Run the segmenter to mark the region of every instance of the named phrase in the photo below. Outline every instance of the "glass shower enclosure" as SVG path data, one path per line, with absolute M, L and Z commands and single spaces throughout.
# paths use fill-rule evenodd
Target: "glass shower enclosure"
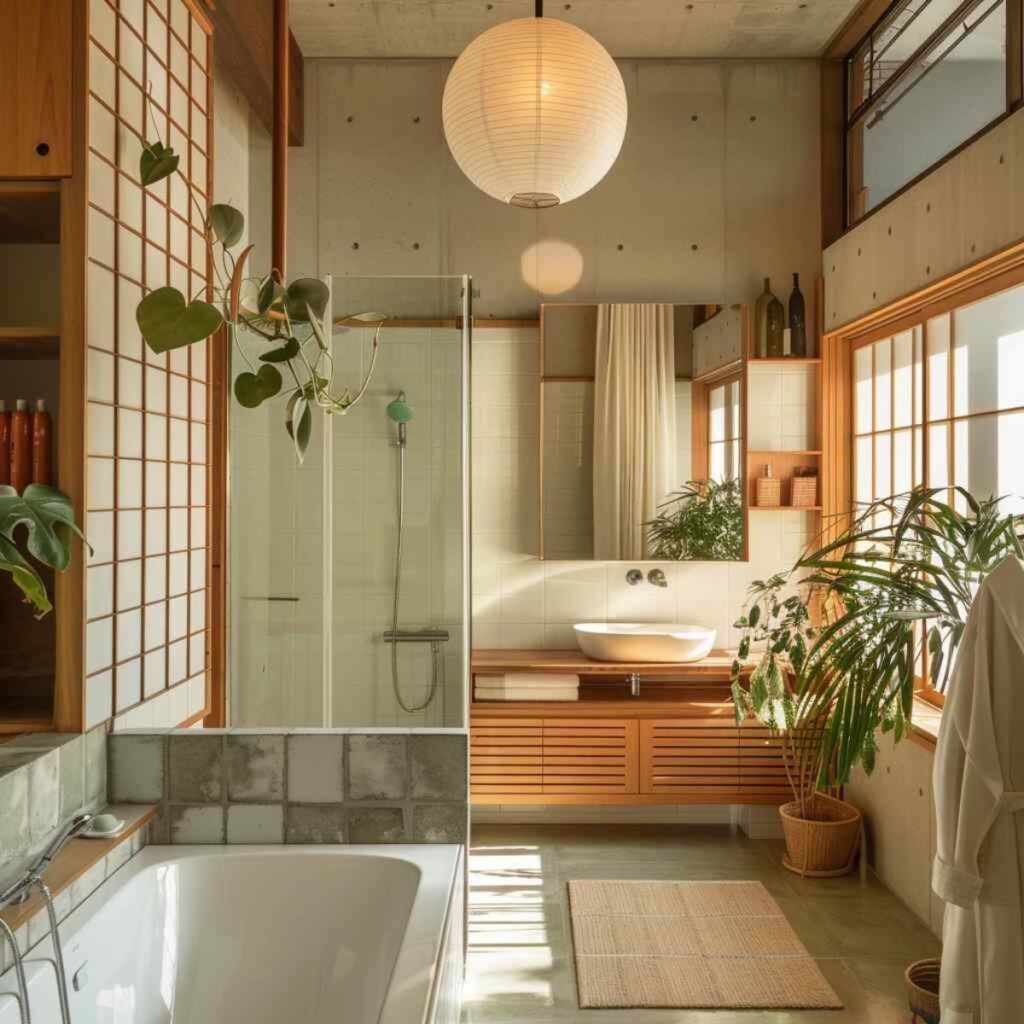
M 330 350 L 337 386 L 357 392 L 369 372 L 365 394 L 343 414 L 314 414 L 310 445 L 301 463 L 285 426 L 285 399 L 278 397 L 253 410 L 231 403 L 229 434 L 229 603 L 228 718 L 233 727 L 463 726 L 465 719 L 469 648 L 469 361 L 471 285 L 467 277 L 336 277 L 330 280 Z M 268 349 L 266 340 L 254 334 L 239 338 L 232 357 L 233 375 Z

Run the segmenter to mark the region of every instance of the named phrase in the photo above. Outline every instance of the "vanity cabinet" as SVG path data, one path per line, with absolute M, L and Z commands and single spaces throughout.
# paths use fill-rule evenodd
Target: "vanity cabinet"
M 0 122 L 4 127 L 4 141 L 0 149 L 0 178 L 31 178 L 68 177 L 72 172 L 72 0 L 5 0 L 2 6 L 6 44 L 0 66 Z
M 555 671 L 566 671 L 570 656 L 582 672 L 578 702 L 472 702 L 470 718 L 470 785 L 473 804 L 782 804 L 790 797 L 780 738 L 756 722 L 736 725 L 723 656 L 692 666 L 661 666 L 653 671 L 654 678 L 641 683 L 639 698 L 632 696 L 621 667 L 589 661 L 569 652 L 551 652 Z M 495 671 L 494 651 L 474 660 L 474 670 Z M 543 660 L 535 651 L 530 670 L 543 670 Z

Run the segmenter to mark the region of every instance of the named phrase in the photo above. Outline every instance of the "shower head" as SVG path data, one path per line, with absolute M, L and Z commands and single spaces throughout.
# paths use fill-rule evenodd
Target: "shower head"
M 399 393 L 398 397 L 388 404 L 386 408 L 386 412 L 389 418 L 394 422 L 399 425 L 407 423 L 413 416 L 413 411 L 406 402 L 405 397 L 405 391 Z

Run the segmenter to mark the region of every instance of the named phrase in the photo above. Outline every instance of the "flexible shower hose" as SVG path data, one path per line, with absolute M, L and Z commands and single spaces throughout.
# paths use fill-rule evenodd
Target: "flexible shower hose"
M 394 695 L 400 707 L 407 713 L 414 713 L 423 710 L 430 705 L 438 688 L 439 667 L 443 668 L 443 654 L 438 641 L 431 641 L 431 684 L 426 698 L 420 704 L 407 704 L 403 698 L 397 660 L 399 615 L 404 526 L 405 454 L 405 445 L 403 440 L 397 444 L 398 454 L 398 479 L 397 502 L 398 523 L 393 600 L 391 655 L 391 666 Z

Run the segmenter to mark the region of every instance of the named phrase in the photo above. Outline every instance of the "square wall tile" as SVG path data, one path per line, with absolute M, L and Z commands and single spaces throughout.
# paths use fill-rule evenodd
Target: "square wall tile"
M 348 736 L 348 776 L 349 798 L 355 800 L 391 800 L 402 799 L 406 794 L 407 757 L 405 736 L 356 734 Z
M 293 734 L 287 737 L 287 797 L 289 801 L 305 803 L 319 803 L 342 802 L 344 798 L 343 771 L 343 735 L 315 735 Z
M 411 796 L 415 799 L 465 800 L 467 792 L 466 736 L 461 735 L 413 735 L 409 737 L 409 754 L 411 765 Z
M 411 841 L 427 843 L 466 843 L 468 827 L 468 806 L 464 803 L 440 803 L 438 804 L 417 804 L 413 806 Z
M 284 813 L 282 804 L 237 804 L 227 807 L 227 843 L 232 844 L 281 844 L 284 839 Z
M 223 796 L 223 736 L 183 735 L 172 734 L 169 738 L 169 793 L 171 801 L 202 803 L 220 802 Z
M 222 806 L 171 806 L 170 811 L 170 841 L 174 844 L 223 844 L 225 840 L 225 812 Z
M 161 735 L 120 735 L 109 738 L 109 796 L 113 802 L 142 803 L 159 802 L 164 797 L 166 736 Z
M 282 800 L 284 796 L 284 763 L 285 737 L 281 735 L 228 735 L 226 741 L 226 753 L 228 796 L 229 801 L 267 801 Z
M 348 821 L 348 837 L 350 843 L 402 843 L 405 838 L 404 815 L 403 809 L 398 807 L 355 807 L 350 810 Z
M 339 805 L 317 806 L 288 805 L 286 809 L 285 841 L 290 844 L 340 844 L 345 842 L 345 808 Z

